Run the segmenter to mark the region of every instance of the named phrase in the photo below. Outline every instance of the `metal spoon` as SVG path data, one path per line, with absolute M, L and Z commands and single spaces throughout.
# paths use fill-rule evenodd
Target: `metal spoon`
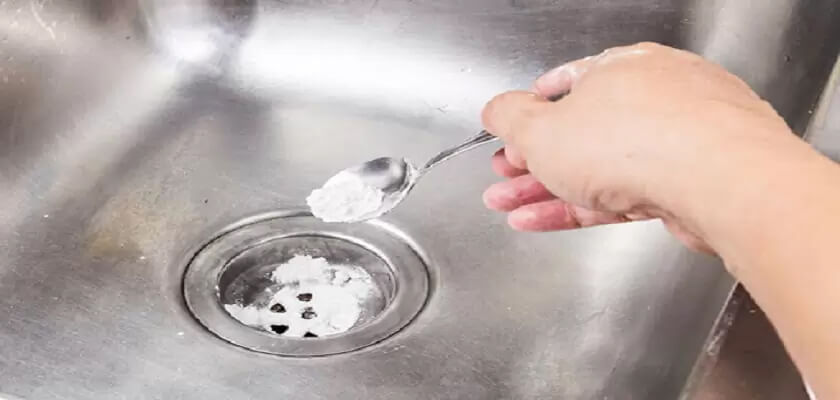
M 458 145 L 443 151 L 433 157 L 422 167 L 417 168 L 404 158 L 397 158 L 385 157 L 374 159 L 353 167 L 343 170 L 356 175 L 367 185 L 381 190 L 385 195 L 382 203 L 379 209 L 366 215 L 356 221 L 365 220 L 378 217 L 390 211 L 405 198 L 408 193 L 413 189 L 419 179 L 434 167 L 447 160 L 462 153 L 477 147 L 482 144 L 497 140 L 498 138 L 483 130 L 479 133 L 467 139 Z

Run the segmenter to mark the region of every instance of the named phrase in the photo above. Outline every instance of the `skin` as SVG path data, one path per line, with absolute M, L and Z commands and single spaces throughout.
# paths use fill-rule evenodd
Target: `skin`
M 505 147 L 492 158 L 492 168 L 506 180 L 490 186 L 483 195 L 486 207 L 507 213 L 509 226 L 522 231 L 550 231 L 659 217 L 681 242 L 694 249 L 718 254 L 735 277 L 741 281 L 768 315 L 799 368 L 820 399 L 840 399 L 840 382 L 834 371 L 840 371 L 840 290 L 840 261 L 835 250 L 840 239 L 840 167 L 798 138 L 769 104 L 760 98 L 745 83 L 722 68 L 691 53 L 651 43 L 610 49 L 599 55 L 562 65 L 537 79 L 531 90 L 502 93 L 487 104 L 482 116 L 485 127 L 504 141 Z

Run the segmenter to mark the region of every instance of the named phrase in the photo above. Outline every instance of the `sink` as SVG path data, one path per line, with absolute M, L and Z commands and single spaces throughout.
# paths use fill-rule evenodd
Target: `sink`
M 840 48 L 840 5 L 833 1 L 651 0 L 582 2 L 567 0 L 349 0 L 33 1 L 1 0 L 0 5 L 0 287 L 0 393 L 25 399 L 237 399 L 242 398 L 351 399 L 673 399 L 688 395 L 697 365 L 718 345 L 735 282 L 715 258 L 685 251 L 656 221 L 546 234 L 520 234 L 507 229 L 503 217 L 483 209 L 479 193 L 495 179 L 488 164 L 491 147 L 469 153 L 431 172 L 399 208 L 373 225 L 423 260 L 423 300 L 377 341 L 318 356 L 289 356 L 234 343 L 196 314 L 185 295 L 184 275 L 195 256 L 218 238 L 264 215 L 299 215 L 305 196 L 338 169 L 379 156 L 403 156 L 420 161 L 478 130 L 481 105 L 500 90 L 527 88 L 534 77 L 557 64 L 616 45 L 652 40 L 697 51 L 735 71 L 770 101 L 797 131 L 804 132 Z M 398 279 L 403 266 L 396 257 L 389 267 Z

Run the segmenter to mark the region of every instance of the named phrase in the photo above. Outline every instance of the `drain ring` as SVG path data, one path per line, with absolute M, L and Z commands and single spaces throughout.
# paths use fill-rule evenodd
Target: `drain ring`
M 184 275 L 183 290 L 187 306 L 198 321 L 214 334 L 231 343 L 254 351 L 285 356 L 301 357 L 322 356 L 349 352 L 369 346 L 387 338 L 400 330 L 416 316 L 425 303 L 429 287 L 429 278 L 425 263 L 417 248 L 397 229 L 380 221 L 350 224 L 325 223 L 302 211 L 285 211 L 258 215 L 238 222 L 223 231 L 199 250 L 190 262 Z M 337 262 L 365 259 L 368 265 L 377 266 L 370 271 L 375 276 L 382 301 L 370 316 L 345 332 L 314 338 L 309 335 L 303 338 L 286 337 L 247 326 L 232 317 L 224 307 L 230 300 L 231 275 L 238 275 L 244 264 L 240 261 L 249 253 L 260 254 L 249 259 L 253 268 L 263 270 L 295 255 L 325 257 L 329 254 L 339 254 Z M 276 251 L 258 252 L 254 249 L 275 246 Z M 341 242 L 339 251 L 328 247 Z M 327 243 L 325 248 L 319 243 Z

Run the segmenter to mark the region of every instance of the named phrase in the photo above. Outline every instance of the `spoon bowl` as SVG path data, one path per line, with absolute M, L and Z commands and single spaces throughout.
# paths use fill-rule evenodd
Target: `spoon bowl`
M 329 195 L 325 196 L 321 189 L 313 192 L 307 200 L 314 215 L 334 223 L 339 219 L 334 216 L 325 217 L 333 208 L 337 207 L 344 211 L 348 210 L 352 212 L 341 214 L 341 222 L 358 222 L 378 217 L 390 211 L 405 198 L 421 177 L 433 167 L 457 155 L 483 144 L 498 139 L 485 131 L 481 132 L 456 146 L 445 150 L 432 157 L 422 168 L 417 168 L 404 158 L 383 157 L 374 159 L 341 171 L 325 183 L 324 188 L 345 184 L 348 192 L 338 191 L 340 199 L 333 201 Z M 372 207 L 367 206 L 358 207 L 352 202 L 363 199 L 367 204 L 374 195 L 381 200 Z
M 358 222 L 378 217 L 390 211 L 400 203 L 414 187 L 421 174 L 417 168 L 407 160 L 403 158 L 382 157 L 368 161 L 357 166 L 346 169 L 345 172 L 357 174 L 358 178 L 368 186 L 382 191 L 383 195 L 381 206 L 375 211 L 368 213 L 350 222 Z
M 386 196 L 402 190 L 411 179 L 414 172 L 416 172 L 416 168 L 405 159 L 386 157 L 376 158 L 345 170 L 350 173 L 356 174 L 366 185 L 381 190 Z

